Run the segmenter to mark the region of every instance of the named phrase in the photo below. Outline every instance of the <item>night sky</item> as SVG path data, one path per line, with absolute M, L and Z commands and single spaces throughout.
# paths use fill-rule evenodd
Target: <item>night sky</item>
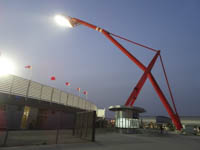
M 81 19 L 101 27 L 111 32 L 122 36 L 134 41 L 147 45 L 156 49 L 160 49 L 171 86 L 177 108 L 180 115 L 200 115 L 200 65 L 199 61 L 200 53 L 200 0 L 153 0 L 149 1 L 145 0 L 53 0 L 0 0 L 0 51 L 2 56 L 6 56 L 14 61 L 16 66 L 15 75 L 30 79 L 30 70 L 23 68 L 27 65 L 31 65 L 33 73 L 32 78 L 35 81 L 62 89 L 66 91 L 65 81 L 71 83 L 71 92 L 74 92 L 77 87 L 88 91 L 88 99 L 93 102 L 100 108 L 107 108 L 111 105 L 124 104 L 130 93 L 140 78 L 143 72 L 108 40 L 100 33 L 83 26 L 78 26 L 75 28 L 62 28 L 56 25 L 53 19 L 54 15 L 60 13 Z M 167 115 L 166 111 L 149 81 L 147 80 L 135 104 L 146 109 L 145 115 Z M 155 54 L 152 52 L 121 40 L 118 41 L 131 52 L 136 57 L 147 66 Z M 169 101 L 171 103 L 160 61 L 158 58 L 152 72 Z M 50 81 L 52 75 L 56 76 L 56 81 Z M 112 117 L 112 113 L 108 113 L 108 117 Z

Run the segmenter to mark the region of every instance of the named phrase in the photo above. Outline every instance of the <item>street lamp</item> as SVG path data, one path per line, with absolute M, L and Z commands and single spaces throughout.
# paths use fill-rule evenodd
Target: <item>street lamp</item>
M 77 25 L 79 23 L 74 22 L 72 18 L 68 16 L 66 17 L 62 15 L 55 15 L 54 18 L 55 21 L 59 26 L 71 28 Z
M 0 57 L 0 76 L 4 76 L 10 74 L 14 74 L 15 67 L 13 62 L 9 59 L 5 57 L 1 56 Z
M 127 106 L 133 106 L 133 105 L 143 86 L 147 78 L 149 79 L 160 99 L 167 111 L 177 129 L 177 130 L 181 130 L 182 126 L 176 108 L 174 101 L 174 99 L 169 84 L 164 66 L 160 53 L 160 51 L 149 47 L 138 43 L 119 36 L 109 32 L 104 29 L 101 28 L 89 23 L 79 19 L 70 17 L 66 17 L 61 15 L 56 15 L 55 18 L 56 22 L 60 25 L 66 27 L 74 27 L 80 24 L 95 30 L 101 33 L 116 46 L 132 61 L 142 70 L 144 71 L 144 72 L 138 83 L 127 100 L 125 104 Z M 157 53 L 155 55 L 147 67 L 144 65 L 126 49 L 112 36 L 114 36 L 132 43 L 133 44 L 137 45 Z M 168 102 L 166 98 L 155 79 L 152 74 L 151 70 L 155 63 L 159 55 L 159 59 L 160 58 L 165 77 L 168 87 L 172 101 L 174 109 L 174 112 L 173 110 Z

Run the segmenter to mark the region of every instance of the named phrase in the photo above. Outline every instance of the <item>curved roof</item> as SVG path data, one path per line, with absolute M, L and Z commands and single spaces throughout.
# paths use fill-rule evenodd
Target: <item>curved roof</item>
M 146 112 L 146 110 L 140 107 L 138 107 L 134 106 L 134 107 L 122 105 L 116 105 L 114 106 L 110 106 L 109 109 L 111 111 L 121 111 L 130 110 L 134 112 L 141 113 L 142 113 Z

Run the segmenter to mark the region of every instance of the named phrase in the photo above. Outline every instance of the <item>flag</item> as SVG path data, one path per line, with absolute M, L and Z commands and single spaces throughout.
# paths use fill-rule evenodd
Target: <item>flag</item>
M 51 76 L 51 80 L 56 80 L 56 77 L 55 76 Z
M 77 88 L 77 91 L 80 92 L 80 88 Z
M 86 91 L 83 92 L 84 95 L 88 95 L 88 92 Z
M 28 65 L 24 67 L 27 69 L 32 69 L 32 66 Z
M 64 83 L 67 85 L 65 86 L 70 86 L 70 83 L 68 82 Z

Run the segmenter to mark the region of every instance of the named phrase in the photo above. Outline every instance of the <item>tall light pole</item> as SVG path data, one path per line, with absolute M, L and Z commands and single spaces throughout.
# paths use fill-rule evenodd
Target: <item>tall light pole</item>
M 97 31 L 101 33 L 116 46 L 133 62 L 142 70 L 144 71 L 144 73 L 139 81 L 137 85 L 133 90 L 133 91 L 129 97 L 125 104 L 127 106 L 133 106 L 134 103 L 139 93 L 147 78 L 149 79 L 160 99 L 167 111 L 177 129 L 177 130 L 181 130 L 182 126 L 177 112 L 173 97 L 171 91 L 166 74 L 165 75 L 168 86 L 172 100 L 174 109 L 174 112 L 173 110 L 168 102 L 166 98 L 155 79 L 151 72 L 151 70 L 158 56 L 160 57 L 163 68 L 164 70 L 164 68 L 160 54 L 160 51 L 141 44 L 131 41 L 127 39 L 114 34 L 107 31 L 106 30 L 89 23 L 79 19 L 70 17 L 68 15 L 67 17 L 60 15 L 56 15 L 55 17 L 55 21 L 60 25 L 66 27 L 70 27 L 70 28 L 74 27 L 78 25 L 83 25 Z M 153 51 L 156 52 L 155 56 L 147 67 L 144 65 L 126 49 L 112 36 L 114 36 L 130 42 L 137 45 Z

